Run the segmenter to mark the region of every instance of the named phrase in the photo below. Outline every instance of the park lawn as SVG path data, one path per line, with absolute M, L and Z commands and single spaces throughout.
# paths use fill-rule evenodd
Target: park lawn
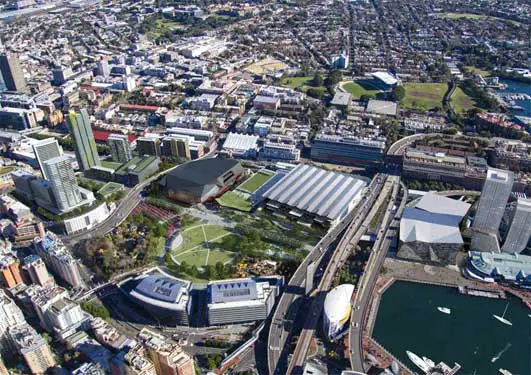
M 180 253 L 200 245 L 205 242 L 205 238 L 202 227 L 201 225 L 185 230 L 182 234 L 183 238 L 183 244 L 177 248 L 177 253 Z
M 258 172 L 255 174 L 240 185 L 237 188 L 246 191 L 250 193 L 254 193 L 255 192 L 270 179 L 275 175 L 273 174 L 267 174 L 262 172 Z
M 477 74 L 478 74 L 482 77 L 488 77 L 490 76 L 490 72 L 473 66 L 466 66 L 465 68 L 471 72 Z
M 166 32 L 171 31 L 175 28 L 178 28 L 182 26 L 179 22 L 174 21 L 163 18 L 160 18 L 155 21 L 155 27 L 152 29 L 148 31 L 148 35 L 153 38 L 157 38 L 165 34 Z
M 281 83 L 283 85 L 289 87 L 293 89 L 299 88 L 303 86 L 307 83 L 311 81 L 313 78 L 313 76 L 302 76 L 300 77 L 286 77 L 282 78 Z
M 216 199 L 216 202 L 222 206 L 246 212 L 250 212 L 252 208 L 252 203 L 248 198 L 243 197 L 241 193 L 234 192 L 232 191 L 228 191 L 220 197 Z
M 342 86 L 344 90 L 350 93 L 354 99 L 358 99 L 362 96 L 365 95 L 369 95 L 374 96 L 380 92 L 382 92 L 381 91 L 375 88 L 369 88 L 373 86 L 366 85 L 362 86 L 361 84 L 355 81 L 352 81 L 347 83 Z
M 451 99 L 452 103 L 453 103 L 454 109 L 458 114 L 463 114 L 471 109 L 476 108 L 475 101 L 471 98 L 465 93 L 463 91 L 460 87 L 457 87 Z
M 228 231 L 224 228 L 220 226 L 216 225 L 203 225 L 204 232 L 206 236 L 207 241 L 211 241 L 215 240 L 219 237 L 229 234 L 230 232 Z
M 410 109 L 429 110 L 435 107 L 442 107 L 442 100 L 447 90 L 447 83 L 405 83 L 404 86 L 406 94 L 404 98 L 401 102 L 401 105 Z

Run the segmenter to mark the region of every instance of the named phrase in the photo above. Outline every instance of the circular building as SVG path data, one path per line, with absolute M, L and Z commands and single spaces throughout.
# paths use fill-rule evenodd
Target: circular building
M 324 306 L 323 327 L 326 334 L 331 341 L 334 341 L 343 330 L 350 317 L 351 311 L 351 300 L 355 287 L 351 284 L 342 284 L 331 290 L 327 295 L 325 299 Z

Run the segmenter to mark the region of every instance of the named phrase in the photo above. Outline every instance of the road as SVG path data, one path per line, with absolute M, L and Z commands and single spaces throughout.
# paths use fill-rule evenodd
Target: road
M 331 288 L 335 276 L 338 270 L 347 259 L 352 250 L 358 243 L 369 227 L 372 220 L 378 212 L 380 207 L 388 197 L 391 190 L 397 191 L 398 182 L 398 178 L 390 175 L 382 188 L 380 192 L 374 192 L 374 200 L 358 211 L 358 214 L 349 226 L 347 230 L 335 250 L 317 289 L 317 293 L 308 312 L 304 327 L 300 335 L 293 355 L 288 367 L 287 374 L 297 374 L 302 373 L 310 344 L 315 334 L 327 294 Z M 391 198 L 390 204 L 392 210 L 394 199 Z
M 328 248 L 356 217 L 363 216 L 377 196 L 383 184 L 386 175 L 378 174 L 371 182 L 358 206 L 347 215 L 342 221 L 329 231 L 309 253 L 298 268 L 286 286 L 275 311 L 273 315 L 267 342 L 267 355 L 269 374 L 285 374 L 285 361 L 288 355 L 286 345 L 291 335 L 292 329 L 292 324 L 297 316 L 304 294 L 304 290 L 307 268 L 310 263 L 315 262 L 319 262 L 326 253 Z
M 351 316 L 349 333 L 350 347 L 350 358 L 351 368 L 356 371 L 365 372 L 363 361 L 362 339 L 363 333 L 363 326 L 368 308 L 368 304 L 372 295 L 379 273 L 381 267 L 385 259 L 393 238 L 398 235 L 399 219 L 406 204 L 408 195 L 405 185 L 401 184 L 403 193 L 400 205 L 395 214 L 393 214 L 393 209 L 399 189 L 399 177 L 395 177 L 395 182 L 393 192 L 379 229 L 377 237 L 369 260 L 359 285 L 355 298 Z

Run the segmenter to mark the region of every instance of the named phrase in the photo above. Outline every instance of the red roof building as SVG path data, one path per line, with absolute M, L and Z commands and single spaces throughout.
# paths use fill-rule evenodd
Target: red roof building
M 96 142 L 99 143 L 106 143 L 110 135 L 114 133 L 106 131 L 98 130 L 94 130 L 93 128 L 93 134 Z M 128 137 L 130 143 L 134 143 L 136 140 L 136 136 L 132 134 L 129 134 Z
M 120 104 L 120 110 L 122 111 L 137 112 L 157 112 L 160 108 L 157 106 L 143 105 L 125 104 Z

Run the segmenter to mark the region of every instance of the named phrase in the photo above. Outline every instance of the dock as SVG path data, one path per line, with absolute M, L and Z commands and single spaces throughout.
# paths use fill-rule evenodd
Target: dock
M 473 288 L 465 286 L 458 286 L 458 290 L 460 294 L 462 294 L 481 297 L 499 299 L 507 299 L 506 294 L 504 290 L 490 290 Z

